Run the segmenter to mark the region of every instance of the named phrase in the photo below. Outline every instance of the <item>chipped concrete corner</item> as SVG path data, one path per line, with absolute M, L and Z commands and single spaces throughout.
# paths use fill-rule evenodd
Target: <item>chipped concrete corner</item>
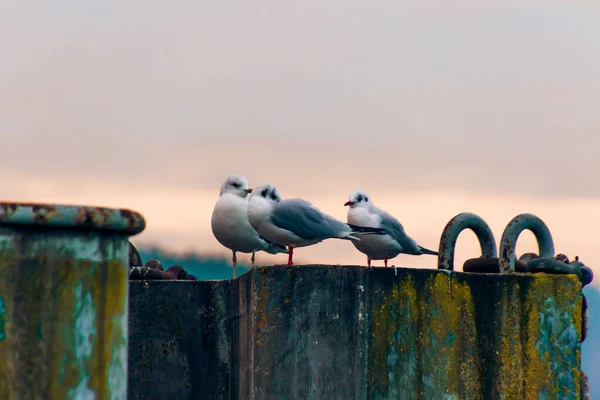
M 173 299 L 173 294 L 184 286 L 181 282 L 130 282 L 132 297 L 129 398 L 140 399 L 160 390 L 164 398 L 176 394 L 181 399 L 195 398 L 234 399 L 326 398 L 331 399 L 491 399 L 496 398 L 543 399 L 580 398 L 581 283 L 575 275 L 522 274 L 480 274 L 421 269 L 324 266 L 276 266 L 256 269 L 233 281 L 185 283 L 186 292 Z M 159 311 L 168 306 L 175 314 Z

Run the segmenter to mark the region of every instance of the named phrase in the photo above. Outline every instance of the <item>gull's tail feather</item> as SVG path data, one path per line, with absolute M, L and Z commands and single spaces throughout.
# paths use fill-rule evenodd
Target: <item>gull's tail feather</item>
M 264 251 L 270 254 L 276 254 L 283 253 L 287 254 L 289 253 L 288 249 L 284 246 L 273 243 L 264 238 L 264 237 L 260 236 L 268 245 L 268 247 L 264 249 Z
M 381 235 L 386 233 L 384 229 L 380 228 L 367 227 L 363 227 L 351 224 L 347 224 L 352 230 L 352 234 L 360 235 L 377 234 Z
M 422 252 L 422 254 L 434 255 L 438 255 L 439 253 L 425 248 L 421 246 L 418 246 L 420 251 Z

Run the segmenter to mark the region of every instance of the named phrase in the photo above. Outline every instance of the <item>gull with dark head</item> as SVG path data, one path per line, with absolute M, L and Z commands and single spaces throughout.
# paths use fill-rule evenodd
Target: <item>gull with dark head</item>
M 414 255 L 421 255 L 425 254 L 434 255 L 438 255 L 437 252 L 424 248 L 416 243 L 417 242 L 407 235 L 401 223 L 391 215 L 375 206 L 371 197 L 367 195 L 364 191 L 356 190 L 350 196 L 348 201 L 344 205 L 349 207 L 347 218 L 348 223 L 354 224 L 360 226 L 369 226 L 383 229 L 387 234 L 381 235 L 365 237 L 359 242 L 353 242 L 354 246 L 368 257 L 368 266 L 371 266 L 371 260 L 384 260 L 384 265 L 387 267 L 388 260 L 394 258 L 400 253 Z
M 259 234 L 271 242 L 288 247 L 289 252 L 288 265 L 293 265 L 293 248 L 313 245 L 327 239 L 333 238 L 357 241 L 362 240 L 357 236 L 372 235 L 378 235 L 386 233 L 381 229 L 356 226 L 344 223 L 322 212 L 307 201 L 302 199 L 282 199 L 277 189 L 273 185 L 265 184 L 255 188 L 250 197 L 247 211 L 249 222 Z
M 264 251 L 271 254 L 287 253 L 287 249 L 283 246 L 272 243 L 260 236 L 250 224 L 247 217 L 248 196 L 252 191 L 245 176 L 239 175 L 233 175 L 228 177 L 221 187 L 219 199 L 214 208 L 211 220 L 212 231 L 216 239 L 225 247 L 229 248 L 233 254 L 233 277 L 236 278 L 237 252 L 252 253 L 251 262 L 254 269 L 256 251 Z

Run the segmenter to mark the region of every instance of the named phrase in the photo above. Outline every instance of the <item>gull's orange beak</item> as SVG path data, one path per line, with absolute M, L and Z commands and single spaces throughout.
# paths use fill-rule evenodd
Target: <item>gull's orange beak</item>
M 346 206 L 350 206 L 354 204 L 352 201 L 348 201 L 343 205 Z
M 244 192 L 248 193 L 252 193 L 253 189 L 251 188 L 249 188 L 244 190 L 246 191 Z

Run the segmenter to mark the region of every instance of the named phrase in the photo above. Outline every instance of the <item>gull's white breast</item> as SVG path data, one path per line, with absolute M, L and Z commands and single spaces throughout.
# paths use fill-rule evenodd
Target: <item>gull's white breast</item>
M 219 199 L 213 211 L 211 222 L 211 227 L 214 235 L 219 242 L 224 246 L 232 250 L 247 253 L 262 250 L 267 247 L 267 243 L 259 237 L 258 233 L 253 228 L 248 221 L 247 208 L 248 200 L 232 194 L 225 193 Z

